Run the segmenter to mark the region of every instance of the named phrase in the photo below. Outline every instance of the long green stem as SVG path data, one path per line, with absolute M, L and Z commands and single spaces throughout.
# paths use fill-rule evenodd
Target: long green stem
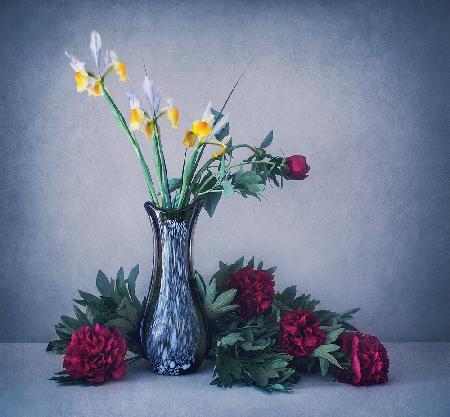
M 272 162 L 268 161 L 248 161 L 246 162 L 239 163 L 237 164 L 229 165 L 227 168 L 228 170 L 234 168 L 250 164 L 262 164 L 275 166 L 276 164 Z
M 169 189 L 167 174 L 167 170 L 160 137 L 159 127 L 156 121 L 154 125 L 153 136 L 153 151 L 155 164 L 157 168 L 157 172 L 158 178 L 160 185 L 161 194 L 162 198 L 162 204 L 163 208 L 171 209 L 172 208 L 170 196 Z
M 204 192 L 198 193 L 197 196 L 205 195 L 209 193 L 221 193 L 224 191 L 220 189 L 221 190 L 215 190 L 214 188 L 209 190 L 208 190 Z
M 199 151 L 199 146 L 194 151 L 189 159 L 188 163 L 184 172 L 182 180 L 182 185 L 180 193 L 180 196 L 178 204 L 178 209 L 182 208 L 186 202 L 186 199 L 188 197 L 188 193 L 190 188 L 191 180 L 194 172 L 194 168 L 196 164 L 197 158 Z
M 101 81 L 101 85 L 105 99 L 111 110 L 116 119 L 124 132 L 130 141 L 136 153 L 137 153 L 147 186 L 152 202 L 154 205 L 158 206 L 158 199 L 156 194 L 154 188 L 152 177 L 142 152 L 138 143 L 134 136 L 129 129 L 126 121 L 111 97 L 105 88 Z

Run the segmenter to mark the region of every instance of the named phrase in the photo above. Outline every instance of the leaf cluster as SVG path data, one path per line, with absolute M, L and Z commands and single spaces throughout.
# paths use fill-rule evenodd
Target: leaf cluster
M 324 377 L 330 371 L 349 366 L 348 359 L 335 342 L 343 331 L 356 329 L 348 322 L 359 309 L 354 309 L 340 314 L 326 310 L 315 310 L 320 301 L 312 298 L 310 294 L 297 294 L 296 287 L 292 286 L 276 294 L 270 309 L 261 315 L 247 320 L 242 319 L 235 311 L 237 305 L 233 304 L 233 299 L 236 293 L 234 289 L 228 289 L 228 277 L 245 266 L 243 257 L 230 265 L 219 261 L 219 269 L 212 277 L 207 286 L 200 275 L 196 273 L 196 282 L 209 320 L 212 342 L 210 354 L 214 359 L 214 379 L 211 383 L 223 387 L 230 387 L 236 384 L 253 385 L 267 391 L 288 391 L 292 383 L 297 381 L 301 371 L 320 371 Z M 326 337 L 325 343 L 317 348 L 307 358 L 295 358 L 283 352 L 278 341 L 280 328 L 279 321 L 284 314 L 295 309 L 306 309 L 315 312 Z M 246 265 L 255 268 L 255 262 L 253 257 Z M 273 274 L 277 267 L 265 269 Z M 258 270 L 264 269 L 261 261 L 257 266 Z
M 73 308 L 75 317 L 61 315 L 61 321 L 54 326 L 58 338 L 49 342 L 46 351 L 53 351 L 60 354 L 64 354 L 72 334 L 82 326 L 91 326 L 97 323 L 103 326 L 115 327 L 119 329 L 126 338 L 128 351 L 138 355 L 139 351 L 137 340 L 137 330 L 142 311 L 142 305 L 135 293 L 136 282 L 139 272 L 139 268 L 137 264 L 130 272 L 126 280 L 122 266 L 118 271 L 116 278 L 109 278 L 99 269 L 96 279 L 96 284 L 100 297 L 79 289 L 80 299 L 76 299 Z

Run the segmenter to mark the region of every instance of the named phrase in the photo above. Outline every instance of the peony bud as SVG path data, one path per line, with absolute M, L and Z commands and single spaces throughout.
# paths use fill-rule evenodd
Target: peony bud
M 307 175 L 311 167 L 307 164 L 305 156 L 299 155 L 293 155 L 285 159 L 285 167 L 284 165 L 285 171 L 284 175 L 286 179 L 303 180 L 309 175 Z

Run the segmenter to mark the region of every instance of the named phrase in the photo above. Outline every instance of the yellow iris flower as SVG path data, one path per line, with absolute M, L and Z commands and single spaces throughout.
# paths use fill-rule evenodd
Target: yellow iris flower
M 78 92 L 83 92 L 87 90 L 88 89 L 89 81 L 89 77 L 88 73 L 84 70 L 79 71 L 75 72 L 75 79 L 76 87 Z
M 99 81 L 98 81 L 88 88 L 88 95 L 95 96 L 95 97 L 102 96 L 103 96 L 103 91 L 102 89 Z
M 201 120 L 197 120 L 193 122 L 191 130 L 199 139 L 201 141 L 212 133 L 212 126 L 208 123 L 205 121 Z
M 190 148 L 194 146 L 196 142 L 197 138 L 196 134 L 193 132 L 189 130 L 186 130 L 183 139 L 183 145 L 188 148 Z
M 127 73 L 125 64 L 123 62 L 119 61 L 115 61 L 113 64 L 113 67 L 116 74 L 118 75 L 119 79 L 120 82 L 124 82 L 128 81 Z
M 150 140 L 151 136 L 152 137 L 154 126 L 153 127 L 153 122 L 149 121 L 147 121 L 144 126 L 142 130 L 146 134 L 147 140 Z
M 166 116 L 167 114 L 167 117 L 171 123 L 171 127 L 175 129 L 179 128 L 178 127 L 179 115 L 179 111 L 177 107 L 170 107 L 167 111 Z
M 134 131 L 138 130 L 142 127 L 144 120 L 144 112 L 142 109 L 138 108 L 132 108 L 130 114 L 130 130 Z

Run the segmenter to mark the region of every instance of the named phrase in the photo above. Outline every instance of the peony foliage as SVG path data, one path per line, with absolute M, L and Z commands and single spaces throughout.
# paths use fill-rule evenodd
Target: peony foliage
M 264 268 L 263 261 L 256 265 L 253 257 L 246 265 L 243 257 L 230 264 L 219 262 L 219 268 L 207 284 L 196 270 L 195 275 L 196 290 L 207 318 L 210 335 L 209 357 L 214 363 L 213 379 L 211 384 L 221 387 L 231 387 L 238 384 L 255 386 L 266 391 L 289 391 L 298 380 L 302 372 L 320 372 L 322 376 L 333 375 L 341 382 L 363 385 L 386 382 L 389 363 L 384 347 L 375 337 L 361 334 L 349 322 L 359 309 L 354 309 L 341 313 L 318 309 L 319 301 L 312 298 L 310 294 L 297 294 L 296 287 L 292 285 L 281 292 L 273 292 L 275 267 Z M 106 333 L 120 331 L 126 343 L 126 356 L 124 364 L 141 358 L 138 343 L 138 330 L 143 305 L 136 296 L 135 290 L 139 269 L 137 264 L 125 279 L 124 269 L 120 268 L 115 278 L 109 278 L 99 269 L 96 284 L 99 296 L 79 290 L 80 299 L 75 299 L 74 311 L 75 317 L 63 316 L 55 328 L 58 338 L 49 342 L 46 350 L 65 355 L 64 365 L 71 364 L 51 379 L 64 384 L 96 384 L 111 379 L 111 365 L 104 366 L 105 377 L 102 381 L 101 366 L 95 369 L 96 379 L 79 377 L 86 374 L 75 368 L 80 358 L 74 354 L 73 344 L 77 346 L 75 353 L 86 351 L 85 347 L 80 346 L 81 335 L 99 332 Z M 365 341 L 348 348 L 348 341 L 353 338 Z M 102 344 L 88 352 L 106 351 Z M 85 362 L 99 364 L 97 358 L 90 357 Z

